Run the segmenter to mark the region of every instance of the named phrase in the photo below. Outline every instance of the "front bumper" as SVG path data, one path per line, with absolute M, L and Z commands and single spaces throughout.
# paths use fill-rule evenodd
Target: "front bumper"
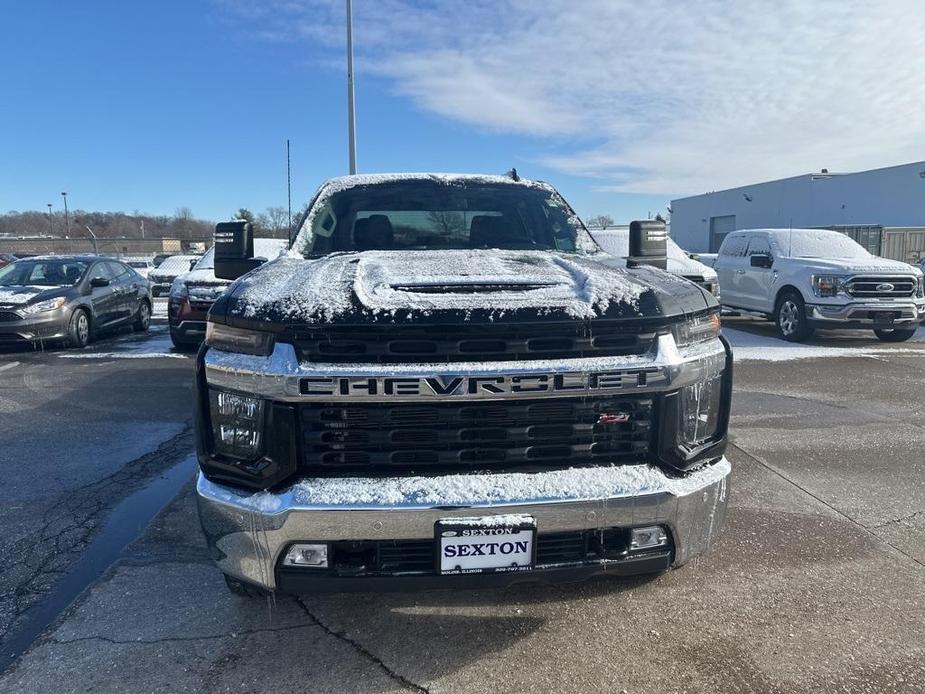
M 571 581 L 599 574 L 627 575 L 661 570 L 684 563 L 707 550 L 722 527 L 727 501 L 730 464 L 723 458 L 682 478 L 669 477 L 655 467 L 644 465 L 545 472 L 454 475 L 449 477 L 373 479 L 307 479 L 277 493 L 247 493 L 209 481 L 200 473 L 197 488 L 199 514 L 212 557 L 225 574 L 261 588 L 294 592 L 471 587 L 529 581 Z M 442 519 L 463 516 L 488 516 L 513 513 L 526 514 L 536 519 L 538 535 L 576 531 L 620 529 L 661 524 L 669 531 L 670 545 L 662 550 L 613 559 L 591 558 L 566 566 L 537 564 L 534 570 L 519 573 L 442 576 L 434 569 L 413 575 L 360 577 L 337 575 L 330 570 L 280 571 L 281 558 L 293 542 L 356 542 L 434 540 L 435 524 Z M 443 488 L 452 486 L 452 503 L 420 501 L 435 498 L 428 490 Z M 485 490 L 530 489 L 533 493 L 513 493 L 510 499 Z M 516 485 L 510 477 L 519 473 Z
M 925 300 L 917 299 L 909 299 L 900 301 L 857 301 L 844 304 L 831 304 L 821 303 L 807 304 L 807 318 L 817 328 L 862 328 L 871 329 L 875 328 L 874 317 L 875 313 L 892 313 L 894 317 L 894 325 L 898 327 L 909 327 L 925 321 Z
M 66 338 L 72 310 L 68 305 L 61 308 L 32 315 L 13 320 L 0 321 L 0 343 L 32 343 L 47 340 L 56 340 Z

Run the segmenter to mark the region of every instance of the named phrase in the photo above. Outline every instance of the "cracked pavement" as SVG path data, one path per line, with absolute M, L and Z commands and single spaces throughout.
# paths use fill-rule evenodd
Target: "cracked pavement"
M 731 456 L 734 469 L 728 522 L 713 552 L 678 570 L 649 578 L 601 580 L 573 586 L 519 586 L 508 590 L 334 595 L 245 599 L 230 595 L 207 556 L 196 519 L 192 485 L 188 485 L 118 560 L 18 662 L 0 677 L 0 692 L 281 692 L 533 692 L 538 690 L 580 692 L 913 692 L 925 692 L 925 461 L 924 390 L 925 362 L 919 354 L 899 351 L 875 358 L 737 363 Z M 191 369 L 178 360 L 170 369 Z

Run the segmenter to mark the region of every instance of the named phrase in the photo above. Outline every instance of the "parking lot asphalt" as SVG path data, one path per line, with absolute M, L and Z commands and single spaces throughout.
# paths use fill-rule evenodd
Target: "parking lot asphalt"
M 737 354 L 731 439 L 732 491 L 726 527 L 711 553 L 677 570 L 648 579 L 612 579 L 561 587 L 523 586 L 508 590 L 286 597 L 247 600 L 230 595 L 206 554 L 195 513 L 191 484 L 187 484 L 142 533 L 0 678 L 0 692 L 95 691 L 533 692 L 925 692 L 925 495 L 925 339 L 890 346 L 860 334 L 822 335 L 804 347 L 779 342 L 765 324 L 732 318 L 724 323 Z M 0 385 L 0 406 L 13 423 L 11 469 L 13 506 L 0 512 L 13 537 L 1 540 L 7 557 L 22 555 L 25 569 L 2 569 L 2 591 L 41 606 L 43 592 L 98 534 L 121 501 L 186 463 L 191 359 L 161 349 L 157 332 L 146 340 L 125 334 L 94 345 L 88 352 L 122 356 L 67 358 L 57 353 L 0 355 Z M 44 528 L 46 517 L 67 528 L 74 498 L 97 515 L 75 517 L 82 545 L 71 549 L 71 535 Z M 29 614 L 3 609 L 7 625 Z M 29 584 L 37 561 L 43 578 Z M 52 551 L 63 555 L 43 569 Z

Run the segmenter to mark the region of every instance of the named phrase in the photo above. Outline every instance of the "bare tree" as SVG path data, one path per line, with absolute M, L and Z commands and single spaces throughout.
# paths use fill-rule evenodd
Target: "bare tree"
M 266 211 L 258 216 L 258 224 L 273 238 L 288 238 L 289 227 L 288 226 L 288 212 L 287 208 L 280 206 L 271 206 L 266 209 Z
M 466 231 L 466 224 L 464 216 L 462 212 L 439 210 L 428 212 L 427 217 L 432 226 L 442 234 L 449 236 L 460 235 Z
M 601 214 L 587 218 L 584 220 L 587 226 L 599 228 L 607 228 L 615 225 L 614 219 L 610 216 L 605 214 Z

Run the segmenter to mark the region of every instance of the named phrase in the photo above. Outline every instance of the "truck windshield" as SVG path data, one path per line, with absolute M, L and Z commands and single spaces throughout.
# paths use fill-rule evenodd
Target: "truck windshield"
M 479 182 L 414 180 L 359 185 L 318 198 L 304 223 L 294 246 L 307 257 L 319 257 L 333 252 L 379 250 L 432 250 L 488 248 L 574 252 L 595 248 L 584 228 L 561 198 L 550 189 L 525 185 L 489 184 Z
M 802 229 L 783 233 L 778 236 L 777 242 L 781 247 L 782 253 L 790 257 L 847 259 L 864 259 L 870 257 L 870 253 L 859 244 L 844 234 L 829 230 L 814 230 Z

